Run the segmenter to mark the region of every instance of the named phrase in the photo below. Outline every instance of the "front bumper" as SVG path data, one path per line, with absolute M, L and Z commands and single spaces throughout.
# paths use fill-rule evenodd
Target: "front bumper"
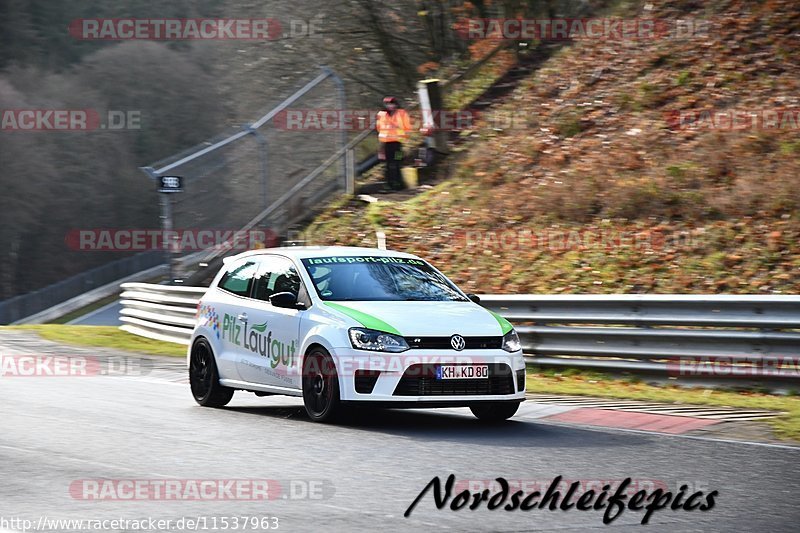
M 461 352 L 455 356 L 453 351 L 439 352 L 427 350 L 411 350 L 398 354 L 371 353 L 352 349 L 339 349 L 333 353 L 340 385 L 340 396 L 342 401 L 367 402 L 402 405 L 463 405 L 483 401 L 522 401 L 525 396 L 524 372 L 525 364 L 521 351 L 516 353 L 508 353 L 501 350 L 474 350 Z M 436 367 L 442 365 L 488 365 L 489 376 L 484 378 L 449 380 L 437 379 Z

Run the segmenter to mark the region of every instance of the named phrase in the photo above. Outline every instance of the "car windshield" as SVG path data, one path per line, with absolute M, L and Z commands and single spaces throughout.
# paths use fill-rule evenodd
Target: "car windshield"
M 427 263 L 417 259 L 397 257 L 367 256 L 333 256 L 302 259 L 320 297 L 324 300 L 333 301 L 467 301 L 463 294 L 446 278 Z

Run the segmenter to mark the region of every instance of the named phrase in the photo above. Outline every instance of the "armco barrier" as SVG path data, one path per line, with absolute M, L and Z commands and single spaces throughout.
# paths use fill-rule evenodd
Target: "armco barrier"
M 154 339 L 188 345 L 190 336 L 194 325 L 197 305 L 199 300 L 206 291 L 206 287 L 188 287 L 159 285 L 140 283 L 122 283 L 120 320 L 124 323 L 120 328 L 130 333 Z
M 800 296 L 716 295 L 483 295 L 481 303 L 514 323 L 530 361 L 541 366 L 581 368 L 610 372 L 640 372 L 665 376 L 671 368 L 669 362 L 677 360 L 746 360 L 757 367 L 765 362 L 789 358 L 796 361 L 800 358 Z M 742 372 L 728 376 L 716 374 L 712 378 L 746 376 L 755 381 L 789 381 L 798 379 L 798 372 L 789 372 L 781 376 L 753 376 L 751 367 L 739 367 Z
M 515 324 L 530 362 L 544 366 L 584 368 L 606 371 L 628 371 L 667 375 L 669 359 L 684 358 L 744 358 L 756 364 L 768 358 L 800 358 L 800 296 L 678 295 L 481 295 L 481 304 L 505 317 Z M 207 289 L 203 287 L 180 287 L 134 283 L 122 284 L 122 329 L 135 334 L 166 341 L 188 344 L 198 301 Z M 783 380 L 797 379 L 796 373 L 779 378 Z M 753 379 L 778 379 L 775 375 Z

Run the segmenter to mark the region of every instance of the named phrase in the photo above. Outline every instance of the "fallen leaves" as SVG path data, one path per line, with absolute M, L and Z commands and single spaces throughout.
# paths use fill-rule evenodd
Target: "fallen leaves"
M 686 2 L 668 0 L 655 4 L 650 16 L 665 18 L 710 17 L 715 24 L 703 40 L 637 41 L 615 43 L 579 42 L 561 51 L 509 96 L 507 104 L 492 111 L 530 118 L 505 129 L 503 133 L 473 141 L 459 158 L 453 179 L 413 199 L 417 215 L 406 209 L 385 209 L 383 228 L 392 247 L 426 257 L 470 290 L 545 293 L 799 293 L 800 285 L 800 131 L 758 132 L 706 131 L 670 128 L 664 115 L 682 110 L 790 108 L 800 108 L 800 55 L 793 39 L 800 25 L 794 1 L 776 0 L 751 16 L 741 17 L 742 0 L 731 1 L 724 12 L 691 11 Z M 339 244 L 365 244 L 373 233 L 360 208 L 354 212 L 319 218 L 314 231 Z M 548 231 L 583 236 L 567 245 L 553 245 L 554 239 L 541 239 Z M 466 240 L 465 231 L 485 235 L 512 232 L 515 238 Z M 585 235 L 600 235 L 599 242 L 586 243 Z M 538 238 L 518 237 L 527 231 Z

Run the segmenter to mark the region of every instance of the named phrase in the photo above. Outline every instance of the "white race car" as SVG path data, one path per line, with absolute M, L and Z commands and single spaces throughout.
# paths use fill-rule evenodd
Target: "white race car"
M 292 247 L 249 251 L 227 259 L 198 305 L 197 319 L 187 356 L 192 394 L 199 405 L 217 407 L 227 405 L 236 389 L 263 395 L 276 394 L 302 396 L 308 416 L 315 421 L 331 421 L 340 415 L 351 401 L 391 407 L 469 407 L 480 420 L 497 421 L 512 417 L 525 395 L 525 365 L 518 336 L 509 321 L 477 304 L 477 297 L 463 293 L 448 278 L 424 260 L 410 254 L 367 248 L 341 247 Z

